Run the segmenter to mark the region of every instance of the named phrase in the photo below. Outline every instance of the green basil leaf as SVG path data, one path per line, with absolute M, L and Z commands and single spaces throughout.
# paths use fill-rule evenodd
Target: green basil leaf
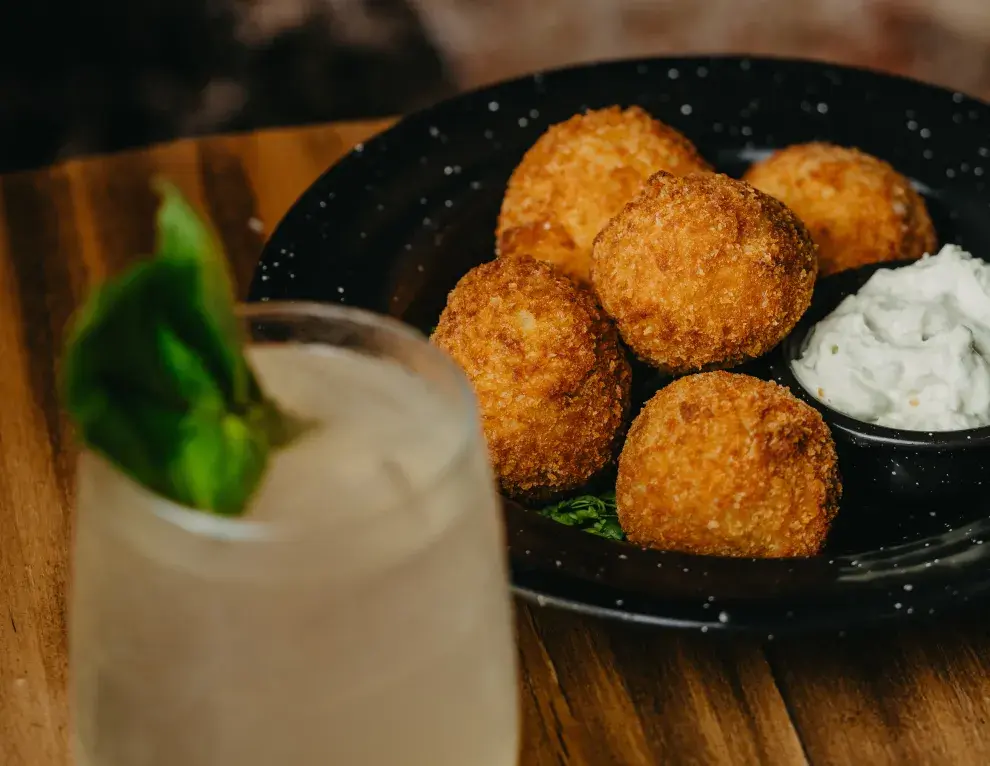
M 238 403 L 246 403 L 259 391 L 241 351 L 240 328 L 236 317 L 233 290 L 227 265 L 218 242 L 213 234 L 175 187 L 161 180 L 155 184 L 163 198 L 157 217 L 158 231 L 156 257 L 184 275 L 182 279 L 191 289 L 186 300 L 177 300 L 172 308 L 173 322 L 186 340 L 205 360 L 231 400 Z
M 309 425 L 281 411 L 266 398 L 246 360 L 229 277 L 222 251 L 212 233 L 174 187 L 160 184 L 163 201 L 158 217 L 158 243 L 155 256 L 134 266 L 95 291 L 79 311 L 70 330 L 63 360 L 61 380 L 63 400 L 85 444 L 150 490 L 189 507 L 225 514 L 241 514 L 262 478 L 270 451 L 296 439 Z
M 597 495 L 582 495 L 547 506 L 538 511 L 541 515 L 566 526 L 577 527 L 588 533 L 614 540 L 625 540 L 625 535 L 618 520 L 614 490 Z

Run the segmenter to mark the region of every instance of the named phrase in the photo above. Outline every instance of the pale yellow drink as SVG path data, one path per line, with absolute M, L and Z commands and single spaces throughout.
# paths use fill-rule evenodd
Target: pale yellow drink
M 76 756 L 79 766 L 509 766 L 516 763 L 518 730 L 515 664 L 501 527 L 493 484 L 469 393 L 431 350 L 398 336 L 406 365 L 320 344 L 254 346 L 249 354 L 266 389 L 287 408 L 319 420 L 321 427 L 273 458 L 266 479 L 244 518 L 229 519 L 185 509 L 152 495 L 91 454 L 82 457 L 70 631 Z

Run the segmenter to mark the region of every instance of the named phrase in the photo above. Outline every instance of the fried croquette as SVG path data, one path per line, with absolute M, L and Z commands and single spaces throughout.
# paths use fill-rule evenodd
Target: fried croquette
M 467 374 L 476 394 L 492 463 L 504 493 L 520 499 L 545 500 L 582 486 L 615 461 L 629 413 L 631 372 L 614 327 L 597 306 L 592 296 L 543 262 L 523 256 L 500 258 L 477 267 L 463 277 L 450 294 L 432 341 L 451 355 Z
M 648 547 L 707 555 L 769 557 L 810 556 L 821 550 L 842 494 L 835 447 L 830 432 L 820 414 L 781 386 L 741 374 L 710 372 L 685 377 L 660 390 L 635 418 L 620 457 L 616 495 L 619 520 L 630 541 Z
M 499 243 L 499 251 L 502 256 L 528 255 L 553 265 L 563 274 L 582 286 L 588 286 L 589 275 L 586 256 L 581 252 L 566 229 L 558 223 L 546 222 L 519 226 L 508 230 L 502 236 Z
M 784 204 L 744 183 L 720 174 L 697 174 L 680 178 L 661 171 L 650 178 L 644 190 L 610 221 L 595 240 L 592 267 L 593 286 L 604 309 L 615 320 L 624 341 L 645 362 L 672 374 L 729 366 L 761 355 L 775 346 L 791 331 L 810 303 L 817 272 L 816 249 L 806 228 Z
M 625 110 L 612 107 L 579 115 L 552 127 L 529 149 L 509 179 L 496 230 L 499 255 L 525 254 L 552 263 L 577 282 L 588 283 L 592 241 L 604 225 L 641 189 L 648 176 L 661 169 L 678 175 L 711 169 L 688 139 L 636 106 Z
M 810 143 L 787 147 L 751 167 L 744 177 L 747 182 L 782 201 L 802 219 L 819 248 L 820 274 L 826 275 L 876 262 L 913 259 L 935 251 L 937 243 L 935 231 L 923 200 L 907 179 L 886 162 L 857 150 L 824 143 Z

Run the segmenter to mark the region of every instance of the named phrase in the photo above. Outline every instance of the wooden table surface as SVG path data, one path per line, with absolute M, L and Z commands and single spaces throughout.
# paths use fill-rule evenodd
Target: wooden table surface
M 0 179 L 0 766 L 62 766 L 69 763 L 65 603 L 74 490 L 74 448 L 70 427 L 56 400 L 55 371 L 63 327 L 90 284 L 151 249 L 155 199 L 148 187 L 151 175 L 166 173 L 210 215 L 226 243 L 241 288 L 245 291 L 266 234 L 312 179 L 350 147 L 386 125 L 368 122 L 185 141 L 141 151 L 79 161 Z M 980 610 L 922 625 L 888 627 L 864 633 L 769 641 L 656 630 L 605 622 L 519 603 L 517 608 L 524 724 L 523 766 L 639 764 L 844 764 L 878 766 L 885 764 L 990 764 L 990 632 Z

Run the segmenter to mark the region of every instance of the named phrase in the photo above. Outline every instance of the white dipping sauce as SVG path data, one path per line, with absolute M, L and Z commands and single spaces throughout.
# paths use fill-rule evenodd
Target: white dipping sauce
M 803 386 L 827 405 L 860 420 L 894 428 L 923 431 L 960 430 L 990 425 L 990 265 L 953 245 L 945 245 L 939 253 L 903 267 L 877 271 L 856 294 L 848 297 L 828 316 L 813 328 L 801 356 L 792 363 L 792 370 Z

